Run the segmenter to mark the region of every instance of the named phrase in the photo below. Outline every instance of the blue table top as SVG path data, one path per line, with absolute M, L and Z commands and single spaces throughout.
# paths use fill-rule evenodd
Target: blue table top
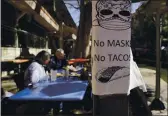
M 88 84 L 88 82 L 86 81 L 81 81 L 77 79 L 70 79 L 66 80 L 62 78 L 58 78 L 55 82 L 46 82 L 40 83 L 39 82 L 38 87 L 34 88 L 27 88 L 17 93 L 9 98 L 11 100 L 21 100 L 19 101 L 28 100 L 34 100 L 53 101 L 78 101 L 83 100 Z

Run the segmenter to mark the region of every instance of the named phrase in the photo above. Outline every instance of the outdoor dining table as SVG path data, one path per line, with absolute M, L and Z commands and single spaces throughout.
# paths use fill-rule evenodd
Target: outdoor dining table
M 29 59 L 17 59 L 13 60 L 13 63 L 18 65 L 18 73 L 20 73 L 22 69 L 22 66 L 20 65 L 22 65 L 29 62 Z
M 29 59 L 16 59 L 12 60 L 3 60 L 0 62 L 6 62 L 19 63 L 25 63 L 29 61 Z
M 38 83 L 37 83 L 36 87 L 28 88 L 25 89 L 17 93 L 9 98 L 10 100 L 15 101 L 79 101 L 83 100 L 88 84 L 88 81 L 82 81 L 77 78 L 79 77 L 69 77 L 69 79 L 65 79 L 64 77 L 60 77 L 55 80 L 57 81 L 45 81 Z
M 13 70 L 14 69 L 19 73 L 23 70 L 22 67 L 23 66 L 27 63 L 29 63 L 30 60 L 28 59 L 15 59 L 11 60 L 2 60 L 1 63 L 3 68 L 1 69 L 6 71 L 7 70 Z
M 90 60 L 88 59 L 81 58 L 77 58 L 75 59 L 71 59 L 67 62 L 70 64 L 77 63 L 81 63 L 88 62 Z

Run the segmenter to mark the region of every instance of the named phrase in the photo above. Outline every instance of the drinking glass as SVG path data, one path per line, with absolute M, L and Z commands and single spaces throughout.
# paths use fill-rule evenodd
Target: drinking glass
M 56 81 L 57 75 L 57 70 L 51 70 L 51 81 Z
M 65 69 L 63 72 L 64 77 L 67 81 L 69 78 L 69 69 Z

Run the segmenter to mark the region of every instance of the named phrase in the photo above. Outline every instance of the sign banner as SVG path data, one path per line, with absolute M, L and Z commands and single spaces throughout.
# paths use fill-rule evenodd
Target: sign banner
M 92 3 L 92 78 L 92 87 L 93 91 L 92 91 L 94 95 L 103 95 L 125 93 L 127 94 L 129 90 L 130 74 L 130 63 L 131 55 L 130 57 L 131 37 L 131 4 L 130 0 L 93 0 Z

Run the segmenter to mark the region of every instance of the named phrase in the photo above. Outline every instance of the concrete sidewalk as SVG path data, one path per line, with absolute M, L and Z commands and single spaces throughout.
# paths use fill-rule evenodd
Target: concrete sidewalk
M 149 88 L 153 90 L 154 91 L 155 91 L 156 79 L 156 71 L 154 70 L 149 69 L 145 68 L 139 68 L 142 75 L 145 81 L 145 82 Z M 156 116 L 166 116 L 168 115 L 167 112 L 167 108 L 168 110 L 167 105 L 167 97 L 168 91 L 167 93 L 168 85 L 165 81 L 161 79 L 160 84 L 160 90 L 161 102 L 162 100 L 165 105 L 166 109 L 163 111 L 152 111 L 153 115 Z M 151 102 L 152 102 L 152 100 L 148 101 Z

